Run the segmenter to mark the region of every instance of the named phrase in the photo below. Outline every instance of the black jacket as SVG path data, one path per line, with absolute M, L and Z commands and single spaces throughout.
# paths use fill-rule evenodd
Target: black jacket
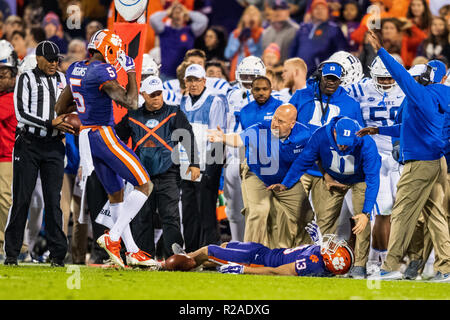
M 115 130 L 120 139 L 126 143 L 131 137 L 132 148 L 148 172 L 150 176 L 152 176 L 164 173 L 172 167 L 179 165 L 178 141 L 186 149 L 191 166 L 198 167 L 199 160 L 193 131 L 191 126 L 184 113 L 180 110 L 179 106 L 173 106 L 165 104 L 158 111 L 149 111 L 143 106 L 136 110 L 129 111 L 115 127 Z M 174 135 L 174 140 L 172 140 L 172 133 L 178 129 L 186 129 L 184 137 L 188 136 L 189 139 L 178 138 Z

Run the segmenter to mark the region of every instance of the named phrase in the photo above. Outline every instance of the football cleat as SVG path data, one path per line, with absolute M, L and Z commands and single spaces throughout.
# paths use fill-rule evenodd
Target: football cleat
M 429 280 L 432 282 L 450 282 L 450 273 L 448 273 L 444 274 L 439 271 L 434 275 L 436 276 Z
M 355 266 L 350 270 L 349 275 L 349 277 L 355 279 L 365 279 L 367 275 L 366 272 L 366 268 L 362 266 Z
M 139 250 L 139 251 L 135 253 L 129 252 L 126 253 L 126 257 L 127 265 L 131 267 L 146 267 L 151 269 L 152 270 L 157 271 L 161 269 L 162 267 L 161 263 L 153 259 L 151 255 L 141 250 Z
M 369 280 L 399 280 L 403 279 L 403 274 L 399 271 L 391 271 L 391 272 L 381 269 L 379 272 L 375 273 L 368 277 Z
M 408 265 L 404 273 L 404 279 L 411 280 L 415 280 L 417 277 L 419 273 L 419 270 L 422 264 L 422 260 L 412 260 Z
M 120 239 L 117 241 L 112 241 L 110 238 L 109 234 L 105 233 L 97 239 L 97 242 L 99 246 L 103 248 L 107 252 L 111 259 L 113 263 L 125 269 L 125 265 L 120 255 L 121 244 L 120 243 Z

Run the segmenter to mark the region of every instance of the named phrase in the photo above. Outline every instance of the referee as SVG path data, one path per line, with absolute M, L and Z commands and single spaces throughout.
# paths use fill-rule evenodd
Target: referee
M 20 75 L 16 84 L 14 95 L 15 112 L 18 122 L 13 154 L 13 167 L 12 206 L 10 210 L 5 231 L 5 265 L 17 265 L 17 260 L 22 244 L 32 193 L 35 187 L 37 176 L 40 171 L 45 207 L 45 228 L 52 266 L 64 266 L 64 260 L 67 250 L 67 239 L 62 228 L 62 212 L 60 208 L 60 196 L 64 171 L 64 163 L 65 147 L 62 140 L 64 136 L 63 132 L 74 133 L 71 126 L 63 122 L 65 114 L 56 117 L 55 104 L 66 83 L 64 74 L 57 70 L 59 58 L 59 49 L 56 44 L 50 41 L 43 41 L 38 44 L 36 51 L 37 67 Z

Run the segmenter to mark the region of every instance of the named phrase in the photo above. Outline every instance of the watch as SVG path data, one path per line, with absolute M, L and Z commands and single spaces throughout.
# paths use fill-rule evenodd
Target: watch
M 362 212 L 362 214 L 365 214 L 370 221 L 371 215 L 370 213 L 366 213 Z

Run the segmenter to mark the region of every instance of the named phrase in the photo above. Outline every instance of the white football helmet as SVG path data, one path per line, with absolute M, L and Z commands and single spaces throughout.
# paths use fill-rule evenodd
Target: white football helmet
M 235 73 L 235 77 L 238 82 L 241 89 L 249 89 L 245 87 L 251 85 L 252 81 L 258 76 L 266 76 L 266 68 L 262 60 L 255 56 L 248 56 L 241 61 L 238 66 Z
M 155 76 L 159 77 L 159 71 L 160 65 L 158 65 L 152 57 L 148 54 L 143 54 L 142 66 L 142 70 L 141 74 L 144 75 L 151 76 Z
M 342 83 L 340 84 L 344 87 L 359 81 L 364 77 L 362 65 L 359 59 L 351 54 L 345 51 L 339 51 L 330 56 L 330 58 L 320 64 L 332 62 L 339 64 L 343 69 L 343 74 L 341 78 Z
M 26 71 L 34 69 L 37 65 L 36 55 L 32 54 L 25 56 L 24 58 L 19 65 L 18 68 L 20 74 L 26 72 Z
M 18 63 L 17 55 L 15 51 L 13 46 L 8 41 L 4 40 L 0 40 L 0 65 L 2 66 L 6 66 L 14 68 L 16 68 Z
M 397 83 L 395 82 L 392 84 L 382 84 L 378 82 L 378 77 L 385 78 L 392 78 L 391 75 L 387 69 L 379 56 L 377 56 L 373 61 L 370 67 L 370 73 L 371 77 L 373 80 L 376 88 L 378 92 L 382 94 L 387 93 L 391 91 L 396 87 Z

